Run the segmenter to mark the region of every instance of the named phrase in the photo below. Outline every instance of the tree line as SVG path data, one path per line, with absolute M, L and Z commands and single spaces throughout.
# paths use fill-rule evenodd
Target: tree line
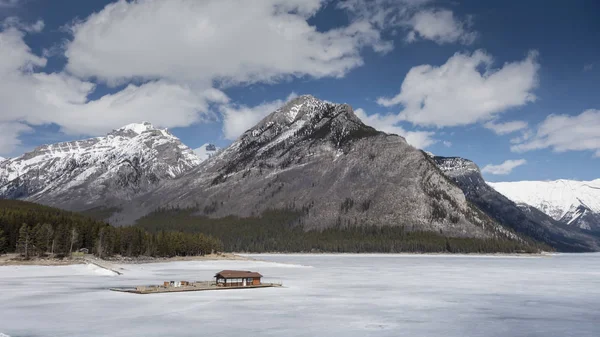
M 16 252 L 25 258 L 50 255 L 54 257 L 64 257 L 83 249 L 102 258 L 115 255 L 130 256 L 137 256 L 142 255 L 160 257 L 195 255 L 201 255 L 222 250 L 222 243 L 214 237 L 200 233 L 186 233 L 167 230 L 150 233 L 139 227 L 113 227 L 103 222 L 76 213 L 28 202 L 13 200 L 0 200 L 0 253 L 11 252 Z
M 161 209 L 138 220 L 137 225 L 151 232 L 159 232 L 167 228 L 174 230 L 193 233 L 202 233 L 216 237 L 222 242 L 224 251 L 243 252 L 349 252 L 357 253 L 368 252 L 387 252 L 392 253 L 409 252 L 432 253 L 436 252 L 465 253 L 513 253 L 517 252 L 532 253 L 551 248 L 534 242 L 522 242 L 504 239 L 484 239 L 447 237 L 438 232 L 406 230 L 406 226 L 337 226 L 321 230 L 305 230 L 302 225 L 302 212 L 283 210 L 273 210 L 265 212 L 259 216 L 242 218 L 234 216 L 215 218 L 200 216 L 201 212 L 195 209 Z

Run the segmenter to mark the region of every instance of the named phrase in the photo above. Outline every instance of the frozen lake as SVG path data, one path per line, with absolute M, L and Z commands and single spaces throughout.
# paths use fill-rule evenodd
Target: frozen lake
M 545 257 L 502 257 L 437 255 L 261 255 L 257 257 L 270 262 L 228 261 L 207 261 L 133 265 L 122 265 L 124 274 L 120 276 L 108 275 L 105 271 L 83 265 L 56 267 L 21 266 L 0 267 L 0 336 L 22 337 L 95 336 L 249 336 L 442 336 L 446 337 L 473 336 L 555 336 L 600 337 L 600 254 L 564 255 Z M 140 295 L 107 291 L 109 287 L 158 284 L 166 280 L 208 280 L 220 269 L 244 269 L 260 271 L 265 277 L 264 282 L 283 281 L 285 288 Z

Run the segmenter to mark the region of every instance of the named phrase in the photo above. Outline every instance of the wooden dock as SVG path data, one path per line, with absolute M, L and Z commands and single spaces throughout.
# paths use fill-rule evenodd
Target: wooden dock
M 166 293 L 185 292 L 198 291 L 221 290 L 244 289 L 269 288 L 270 287 L 282 287 L 282 283 L 262 283 L 258 285 L 234 286 L 219 286 L 214 282 L 193 282 L 188 285 L 176 287 L 170 286 L 166 287 L 161 285 L 144 286 L 140 286 L 133 288 L 110 288 L 111 291 L 140 294 L 151 294 Z

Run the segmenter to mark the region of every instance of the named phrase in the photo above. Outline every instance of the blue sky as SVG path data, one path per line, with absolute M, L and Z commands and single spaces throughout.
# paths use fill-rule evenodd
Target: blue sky
M 268 0 L 258 2 L 170 0 L 156 1 L 0 0 L 0 156 L 16 156 L 42 144 L 101 135 L 125 124 L 147 120 L 160 127 L 167 127 L 192 149 L 210 141 L 222 147 L 293 95 L 310 94 L 328 101 L 350 103 L 365 122 L 383 130 L 401 134 L 414 145 L 440 155 L 466 157 L 478 163 L 488 181 L 567 179 L 591 180 L 599 178 L 600 158 L 600 21 L 600 4 L 596 1 L 471 1 L 379 0 L 370 1 Z

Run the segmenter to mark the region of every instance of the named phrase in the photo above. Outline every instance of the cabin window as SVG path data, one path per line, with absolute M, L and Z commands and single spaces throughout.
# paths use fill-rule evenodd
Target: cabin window
M 253 282 L 253 278 L 247 278 L 247 282 Z

